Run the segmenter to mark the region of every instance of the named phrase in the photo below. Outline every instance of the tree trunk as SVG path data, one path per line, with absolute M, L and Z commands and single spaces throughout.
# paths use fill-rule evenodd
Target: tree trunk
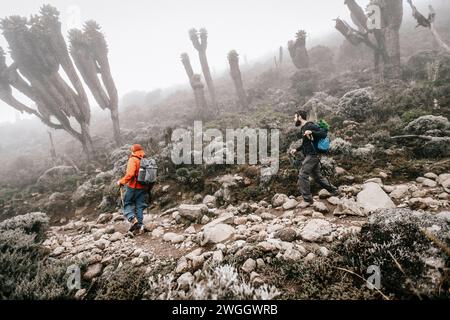
M 206 50 L 201 50 L 203 51 L 199 51 L 199 57 L 203 74 L 208 88 L 209 96 L 210 94 L 212 104 L 215 106 L 217 105 L 216 100 L 216 94 L 215 89 L 209 67 L 206 54 Z
M 381 9 L 382 26 L 381 33 L 381 37 L 379 42 L 382 52 L 382 59 L 383 64 L 382 67 L 383 77 L 389 79 L 398 79 L 401 77 L 400 42 L 400 36 L 399 32 L 403 18 L 403 0 L 374 0 L 373 3 L 379 5 Z
M 48 133 L 50 142 L 50 153 L 52 160 L 53 166 L 57 165 L 57 157 L 56 150 L 54 144 L 52 133 L 50 131 L 46 132 Z
M 81 138 L 80 142 L 82 143 L 84 153 L 88 156 L 88 160 L 92 160 L 92 159 L 95 155 L 95 151 L 92 140 L 90 134 L 90 129 L 88 124 L 84 123 L 80 125 L 81 131 Z
M 192 84 L 195 98 L 197 107 L 197 114 L 199 114 L 201 119 L 203 120 L 207 120 L 209 116 L 207 101 L 206 100 L 204 90 L 204 86 L 202 82 L 201 83 L 201 78 L 199 74 L 194 74 L 192 80 Z
M 247 108 L 248 106 L 248 99 L 243 86 L 242 78 L 241 73 L 239 67 L 239 57 L 236 51 L 233 50 L 229 52 L 228 57 L 230 68 L 230 73 L 233 80 L 238 98 L 240 103 L 243 108 Z

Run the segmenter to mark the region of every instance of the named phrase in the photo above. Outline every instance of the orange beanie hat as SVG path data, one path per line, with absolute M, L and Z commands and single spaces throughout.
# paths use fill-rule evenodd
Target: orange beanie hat
M 141 150 L 143 150 L 142 146 L 139 144 L 135 144 L 131 147 L 131 151 L 134 152 Z

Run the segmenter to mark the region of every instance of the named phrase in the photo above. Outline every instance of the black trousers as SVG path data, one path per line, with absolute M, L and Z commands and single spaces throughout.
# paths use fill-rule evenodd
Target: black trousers
M 312 201 L 312 195 L 310 189 L 310 184 L 309 177 L 311 177 L 323 188 L 331 192 L 337 188 L 329 183 L 327 179 L 322 176 L 320 170 L 320 163 L 318 155 L 307 155 L 302 164 L 302 166 L 299 172 L 299 178 L 298 182 L 300 191 L 305 201 Z

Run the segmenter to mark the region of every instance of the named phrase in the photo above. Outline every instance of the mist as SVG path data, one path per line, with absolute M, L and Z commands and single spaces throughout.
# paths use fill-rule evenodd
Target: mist
M 335 32 L 332 19 L 339 17 L 348 17 L 348 11 L 341 1 L 318 0 L 313 2 L 305 0 L 254 0 L 238 1 L 200 0 L 192 1 L 160 0 L 146 1 L 142 0 L 120 1 L 59 0 L 35 1 L 25 0 L 11 1 L 0 1 L 0 11 L 3 17 L 11 15 L 29 16 L 38 12 L 43 4 L 48 3 L 59 9 L 64 36 L 72 27 L 80 28 L 85 21 L 94 19 L 100 24 L 108 42 L 112 73 L 116 81 L 120 97 L 132 90 L 149 91 L 187 82 L 180 60 L 180 54 L 186 52 L 190 55 L 194 70 L 200 71 L 196 52 L 188 38 L 188 29 L 206 27 L 209 34 L 207 53 L 213 77 L 228 69 L 226 55 L 232 48 L 238 51 L 243 62 L 251 63 L 283 46 L 294 37 L 297 30 L 302 29 L 307 30 L 310 44 L 324 35 Z M 18 113 L 0 101 L 0 122 L 13 121 Z M 7 50 L 8 46 L 4 37 L 0 35 L 0 46 Z M 369 0 L 364 0 L 359 2 L 364 7 Z M 21 96 L 22 101 L 29 101 Z

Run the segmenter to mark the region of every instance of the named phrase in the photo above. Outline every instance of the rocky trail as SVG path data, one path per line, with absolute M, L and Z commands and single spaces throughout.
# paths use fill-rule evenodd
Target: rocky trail
M 427 173 L 415 181 L 394 185 L 384 185 L 381 177 L 371 178 L 362 184 L 340 185 L 340 197 L 331 196 L 325 189 L 319 192 L 312 206 L 304 208 L 300 198 L 276 193 L 270 201 L 243 202 L 238 205 L 225 205 L 217 208 L 215 196 L 208 195 L 198 204 L 182 204 L 162 212 L 154 208 L 146 214 L 144 220 L 146 232 L 140 236 L 127 232 L 129 226 L 120 212 L 100 214 L 96 219 L 83 218 L 72 220 L 63 225 L 51 227 L 44 244 L 51 252 L 51 258 L 86 261 L 88 267 L 82 277 L 88 281 L 107 275 L 126 262 L 145 269 L 149 275 L 160 264 L 174 264 L 172 274 L 179 290 L 192 285 L 196 274 L 207 264 L 219 265 L 231 259 L 241 259 L 240 271 L 248 275 L 251 283 L 258 286 L 266 282 L 259 272 L 272 259 L 291 262 L 300 261 L 307 262 L 329 255 L 333 244 L 351 234 L 358 235 L 372 213 L 381 210 L 399 210 L 403 208 L 421 211 L 425 209 L 443 221 L 444 225 L 450 223 L 449 199 L 450 174 Z M 248 252 L 257 250 L 258 254 L 246 259 Z M 81 299 L 86 292 L 81 289 L 77 296 Z

